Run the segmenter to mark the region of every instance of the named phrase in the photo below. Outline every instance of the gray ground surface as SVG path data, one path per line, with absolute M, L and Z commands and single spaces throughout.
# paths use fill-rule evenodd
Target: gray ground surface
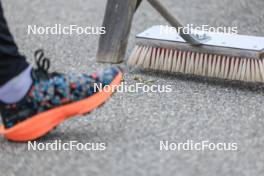
M 262 85 L 251 85 L 181 76 L 166 75 L 129 70 L 123 63 L 122 66 L 126 73 L 126 82 L 130 84 L 135 83 L 134 76 L 138 75 L 146 80 L 155 79 L 155 84 L 164 85 L 172 85 L 173 93 L 118 93 L 101 108 L 84 117 L 73 119 L 65 123 L 39 142 L 48 142 L 59 138 L 63 141 L 76 140 L 80 142 L 92 142 L 101 141 L 107 143 L 107 150 L 102 152 L 76 151 L 27 151 L 27 145 L 11 143 L 0 137 L 0 175 L 6 176 L 21 175 L 118 175 L 122 176 L 151 175 L 177 175 L 186 176 L 197 175 L 210 176 L 214 175 L 251 176 L 259 176 L 264 174 L 264 123 L 263 119 L 264 111 L 263 106 L 264 90 Z M 27 35 L 27 24 L 51 25 L 56 23 L 100 26 L 106 1 L 102 0 L 56 0 L 50 1 L 32 0 L 2 0 L 8 22 L 22 53 L 33 63 L 33 52 L 39 48 L 44 48 L 52 61 L 52 69 L 64 72 L 83 72 L 100 67 L 104 67 L 107 65 L 95 63 L 95 56 L 98 40 L 98 36 L 49 36 Z M 185 23 L 192 23 L 197 25 L 208 24 L 215 26 L 238 26 L 239 32 L 245 34 L 264 35 L 264 27 L 263 23 L 264 15 L 264 0 L 223 1 L 213 0 L 189 0 L 181 1 L 167 0 L 163 2 Z M 159 140 L 166 140 L 178 142 L 209 140 L 213 142 L 238 142 L 238 151 L 159 151 Z M 129 41 L 129 53 L 133 47 L 135 34 L 154 24 L 166 24 L 163 20 L 145 1 L 135 16 L 131 37 Z

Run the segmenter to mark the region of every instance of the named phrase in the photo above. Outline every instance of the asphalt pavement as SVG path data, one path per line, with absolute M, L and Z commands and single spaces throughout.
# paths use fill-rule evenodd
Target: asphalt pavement
M 147 72 L 128 68 L 124 62 L 121 66 L 124 70 L 126 84 L 134 84 L 141 80 L 149 82 L 145 84 L 171 85 L 173 92 L 165 93 L 146 93 L 141 91 L 137 93 L 118 92 L 104 105 L 87 116 L 74 118 L 64 123 L 51 133 L 37 142 L 45 143 L 60 139 L 63 143 L 68 141 L 89 142 L 105 142 L 107 146 L 105 151 L 27 151 L 27 144 L 13 143 L 0 137 L 0 176 L 67 175 L 90 176 L 94 175 L 119 176 L 140 176 L 155 175 L 170 176 L 174 175 L 185 176 L 224 176 L 260 176 L 264 174 L 264 86 L 259 84 L 244 84 L 236 82 L 202 78 L 180 75 L 176 75 Z M 22 53 L 27 56 L 29 62 L 33 63 L 33 52 L 42 47 L 52 62 L 52 70 L 68 73 L 91 72 L 96 69 L 108 66 L 108 64 L 96 63 L 95 58 L 99 36 L 93 35 L 27 35 L 27 25 L 49 25 L 60 24 L 67 25 L 74 24 L 82 26 L 92 25 L 101 26 L 106 0 L 55 0 L 49 1 L 33 0 L 2 0 L 7 20 Z M 185 24 L 190 23 L 197 25 L 208 24 L 212 26 L 238 26 L 238 32 L 242 34 L 264 36 L 264 0 L 221 0 L 187 0 L 183 1 L 169 0 L 163 0 L 167 7 Z M 159 151 L 159 145 L 161 140 L 167 140 L 173 142 L 184 142 L 191 140 L 196 142 L 208 140 L 214 142 L 237 143 L 238 151 Z M 167 24 L 147 2 L 143 2 L 134 17 L 126 60 L 135 44 L 134 35 L 153 25 Z

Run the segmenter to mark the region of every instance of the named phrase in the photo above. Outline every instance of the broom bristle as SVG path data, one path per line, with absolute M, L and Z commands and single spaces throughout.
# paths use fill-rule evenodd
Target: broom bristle
M 145 69 L 158 70 L 162 71 L 188 74 L 204 76 L 220 78 L 224 79 L 237 80 L 249 82 L 264 82 L 264 60 L 262 59 L 245 58 L 203 53 L 199 53 L 191 51 L 183 51 L 175 49 L 160 48 L 151 46 L 137 45 L 134 49 L 128 61 L 128 64 L 134 66 Z

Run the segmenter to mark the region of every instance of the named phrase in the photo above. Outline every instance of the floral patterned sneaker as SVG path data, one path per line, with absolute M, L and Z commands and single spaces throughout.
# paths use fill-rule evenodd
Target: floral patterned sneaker
M 116 86 L 120 84 L 122 77 L 121 71 L 115 67 L 111 67 L 101 72 L 95 73 L 90 75 L 84 74 L 77 75 L 71 74 L 48 73 L 50 62 L 47 58 L 45 58 L 42 50 L 38 50 L 35 54 L 37 69 L 32 69 L 32 75 L 33 83 L 27 95 L 20 101 L 14 104 L 5 104 L 0 101 L 0 110 L 4 125 L 0 127 L 0 134 L 2 134 L 8 139 L 14 141 L 27 141 L 34 140 L 46 134 L 62 122 L 68 118 L 76 115 L 80 115 L 88 113 L 102 104 L 112 95 Z M 105 86 L 109 86 L 111 90 L 106 91 L 100 88 Z

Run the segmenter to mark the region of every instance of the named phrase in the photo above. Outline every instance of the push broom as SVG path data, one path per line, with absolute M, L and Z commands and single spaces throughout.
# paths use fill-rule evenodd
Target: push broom
M 136 36 L 137 43 L 128 61 L 129 65 L 144 69 L 157 70 L 167 72 L 180 73 L 204 76 L 243 81 L 250 82 L 264 82 L 264 37 L 249 36 L 243 35 L 205 32 L 201 33 L 184 33 L 183 27 L 165 7 L 157 0 L 148 0 L 151 5 L 174 27 L 180 31 L 178 31 L 167 33 L 161 31 L 161 26 L 154 26 L 141 33 Z

